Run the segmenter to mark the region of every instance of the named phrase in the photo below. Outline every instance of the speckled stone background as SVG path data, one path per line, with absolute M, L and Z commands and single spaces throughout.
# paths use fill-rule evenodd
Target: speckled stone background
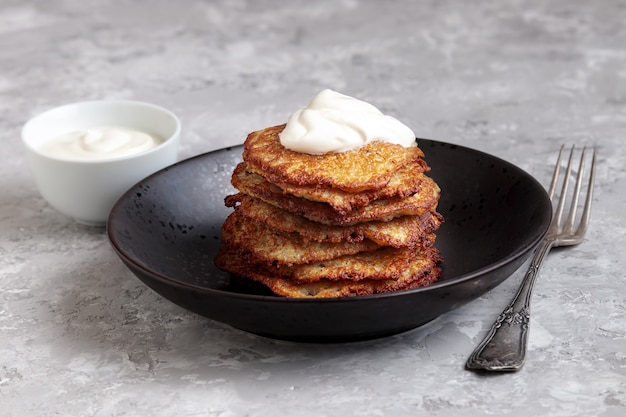
M 0 244 L 0 416 L 492 416 L 626 416 L 626 215 L 626 2 L 617 0 L 487 1 L 281 1 L 0 0 Z M 515 290 L 523 274 L 522 269 L 489 294 L 414 331 L 384 339 L 345 345 L 306 345 L 263 339 L 190 314 L 153 293 L 129 272 L 112 251 L 103 229 L 81 226 L 53 211 L 38 194 L 22 155 L 19 132 L 27 118 L 59 104 L 88 99 L 123 98 L 151 101 L 178 113 L 184 125 L 180 159 L 243 141 L 247 132 L 285 121 L 290 112 L 306 103 L 318 90 L 328 87 L 367 100 L 411 126 L 419 136 L 466 145 L 512 161 L 546 184 L 560 143 L 598 144 L 599 162 L 592 223 L 586 241 L 578 247 L 551 253 L 542 271 L 533 300 L 529 358 L 522 372 L 484 377 L 463 369 L 466 359 Z

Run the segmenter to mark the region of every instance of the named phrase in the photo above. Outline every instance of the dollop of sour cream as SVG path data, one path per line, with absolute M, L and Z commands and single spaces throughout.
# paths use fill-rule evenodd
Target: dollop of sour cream
M 411 129 L 392 116 L 386 115 L 374 106 L 358 99 L 350 97 L 329 89 L 325 89 L 316 95 L 308 106 L 298 110 L 290 116 L 285 128 L 279 135 L 280 142 L 286 148 L 297 152 L 318 155 L 334 152 L 343 152 L 363 146 L 374 141 L 383 141 L 397 144 L 407 147 L 416 146 L 415 134 Z
M 159 145 L 163 141 L 156 137 L 141 131 L 115 126 L 104 126 L 68 132 L 49 141 L 42 147 L 42 151 L 53 157 L 75 160 L 97 160 L 123 157 L 147 151 Z

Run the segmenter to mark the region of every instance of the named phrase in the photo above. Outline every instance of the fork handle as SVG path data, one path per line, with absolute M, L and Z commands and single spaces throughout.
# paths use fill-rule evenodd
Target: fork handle
M 546 256 L 555 243 L 554 238 L 546 237 L 541 242 L 535 252 L 530 265 L 515 296 L 495 321 L 486 337 L 469 357 L 466 364 L 467 369 L 490 371 L 517 371 L 522 367 L 526 353 L 530 315 L 530 299 L 536 278 Z

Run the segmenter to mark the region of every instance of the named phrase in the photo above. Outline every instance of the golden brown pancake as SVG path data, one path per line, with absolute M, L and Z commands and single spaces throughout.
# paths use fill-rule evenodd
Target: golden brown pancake
M 256 264 L 269 273 L 301 283 L 318 281 L 324 279 L 332 281 L 345 280 L 351 281 L 370 280 L 397 280 L 401 278 L 407 269 L 416 268 L 417 263 L 427 266 L 432 262 L 436 263 L 439 259 L 439 252 L 433 247 L 417 250 L 405 248 L 399 249 L 388 247 L 371 252 L 363 252 L 343 256 L 327 261 L 287 266 L 266 265 Z
M 352 192 L 347 192 L 337 188 L 314 186 L 299 186 L 286 183 L 275 183 L 284 193 L 303 198 L 308 200 L 327 203 L 336 211 L 341 214 L 345 214 L 357 208 L 365 206 L 374 200 L 385 199 L 395 197 L 406 197 L 411 195 L 418 191 L 425 175 L 420 175 L 423 171 L 420 165 L 411 163 L 404 166 L 394 173 L 389 182 L 384 188 L 376 190 L 366 190 L 358 193 Z M 248 164 L 246 167 L 247 171 L 257 174 L 263 177 L 263 173 L 256 170 Z
M 381 221 L 388 221 L 395 218 L 408 215 L 419 215 L 435 210 L 439 199 L 440 190 L 436 183 L 429 177 L 423 176 L 418 192 L 406 198 L 397 197 L 386 199 L 377 200 L 364 207 L 358 208 L 346 214 L 337 213 L 330 205 L 286 194 L 277 186 L 267 181 L 261 176 L 247 171 L 243 163 L 236 167 L 231 180 L 233 186 L 243 193 L 262 200 L 268 203 L 316 222 L 331 225 L 350 225 L 374 220 Z M 242 199 L 237 195 L 226 197 L 225 202 L 227 206 L 234 207 Z
M 397 279 L 376 279 L 346 280 L 330 280 L 323 278 L 312 282 L 300 283 L 288 278 L 280 277 L 265 269 L 249 262 L 237 252 L 223 247 L 215 259 L 216 265 L 220 268 L 233 274 L 251 279 L 261 283 L 268 287 L 277 295 L 296 298 L 324 298 L 374 294 L 416 288 L 428 285 L 436 281 L 441 272 L 437 264 L 438 258 L 426 257 L 418 257 L 406 263 L 406 268 L 402 269 Z
M 366 239 L 376 242 L 379 246 L 404 247 L 414 248 L 431 245 L 432 241 L 425 240 L 428 234 L 436 230 L 442 222 L 442 216 L 435 212 L 427 212 L 419 216 L 403 216 L 388 222 L 376 221 L 361 223 L 351 226 L 330 226 L 317 223 L 281 209 L 258 199 L 242 195 L 240 203 L 236 208 L 242 215 L 276 230 L 288 233 L 298 233 L 304 241 L 330 242 L 335 243 L 344 241 L 353 242 L 359 242 Z
M 417 146 L 408 148 L 395 144 L 384 142 L 374 142 L 350 151 L 320 155 L 312 155 L 293 151 L 286 148 L 280 143 L 279 134 L 284 128 L 284 124 L 250 133 L 244 144 L 243 159 L 253 172 L 262 173 L 264 178 L 274 184 L 291 184 L 297 186 L 311 186 L 336 188 L 350 192 L 358 192 L 381 189 L 387 185 L 394 173 L 407 164 L 426 170 L 427 166 L 422 158 L 424 154 Z
M 364 251 L 370 251 L 380 248 L 378 244 L 369 240 L 363 240 L 359 242 L 343 242 L 335 243 L 304 241 L 298 233 L 287 233 L 275 230 L 262 223 L 242 215 L 240 211 L 236 210 L 228 216 L 222 227 L 222 240 L 225 245 L 235 248 L 239 251 L 249 253 L 257 263 L 285 265 L 324 261 L 348 254 L 353 254 Z

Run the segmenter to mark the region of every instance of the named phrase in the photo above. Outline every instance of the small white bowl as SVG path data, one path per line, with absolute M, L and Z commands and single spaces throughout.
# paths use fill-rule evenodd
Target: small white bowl
M 44 199 L 55 209 L 83 224 L 103 226 L 113 205 L 125 191 L 145 177 L 176 162 L 181 128 L 180 120 L 171 112 L 164 108 L 152 104 L 135 101 L 103 100 L 74 103 L 51 109 L 32 118 L 24 126 L 21 133 L 26 158 L 37 186 Z M 142 131 L 160 138 L 164 141 L 150 150 L 128 156 L 93 160 L 76 160 L 50 156 L 42 147 L 55 138 L 72 131 L 92 128 L 101 126 L 116 126 Z

